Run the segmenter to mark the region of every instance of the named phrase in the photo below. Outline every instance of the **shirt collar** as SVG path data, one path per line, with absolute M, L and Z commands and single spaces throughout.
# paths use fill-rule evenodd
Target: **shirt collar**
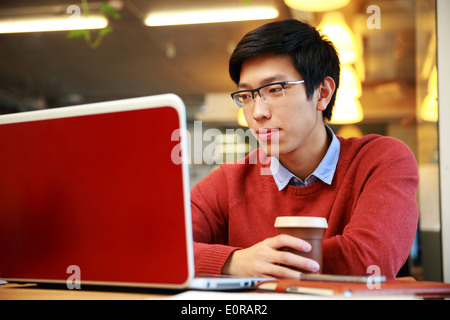
M 318 179 L 329 185 L 331 185 L 339 158 L 340 148 L 340 142 L 339 140 L 329 126 L 325 125 L 328 133 L 331 138 L 331 142 L 326 154 L 319 165 L 312 174 L 303 181 L 286 169 L 279 161 L 277 157 L 272 157 L 271 160 L 270 169 L 278 188 L 280 191 L 288 185 L 293 177 L 295 181 L 297 181 L 296 185 L 304 186 L 312 183 Z

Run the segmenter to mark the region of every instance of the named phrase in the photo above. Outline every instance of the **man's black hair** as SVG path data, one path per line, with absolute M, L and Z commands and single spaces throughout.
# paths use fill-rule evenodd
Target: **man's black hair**
M 239 85 L 241 68 L 244 61 L 262 54 L 290 55 L 294 61 L 294 65 L 297 70 L 303 77 L 305 81 L 307 97 L 311 99 L 315 90 L 327 76 L 331 77 L 334 81 L 336 85 L 335 91 L 327 107 L 323 112 L 323 117 L 330 120 L 336 97 L 336 92 L 339 86 L 340 66 L 339 58 L 336 50 L 332 43 L 321 35 L 315 28 L 306 23 L 294 19 L 272 22 L 261 26 L 249 32 L 241 39 L 229 60 L 229 73 L 232 80 Z

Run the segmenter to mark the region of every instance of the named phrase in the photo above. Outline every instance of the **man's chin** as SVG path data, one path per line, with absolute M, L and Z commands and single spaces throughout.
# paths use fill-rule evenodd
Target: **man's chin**
M 277 144 L 261 144 L 260 142 L 260 146 L 261 148 L 265 153 L 268 157 L 279 157 L 279 145 Z

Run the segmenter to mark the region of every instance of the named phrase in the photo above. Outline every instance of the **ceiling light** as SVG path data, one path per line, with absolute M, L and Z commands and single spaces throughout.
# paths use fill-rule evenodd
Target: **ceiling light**
M 336 134 L 336 135 L 344 138 L 359 137 L 363 137 L 364 135 L 362 131 L 358 126 L 351 124 L 349 125 L 344 125 L 340 127 Z
M 339 9 L 349 4 L 350 0 L 284 0 L 285 4 L 290 8 L 299 10 L 304 11 L 321 12 L 325 11 L 329 11 Z
M 241 109 L 238 109 L 238 114 L 237 121 L 240 126 L 244 127 L 248 127 L 248 124 L 246 120 L 243 112 L 243 108 L 239 108 Z
M 437 122 L 438 120 L 438 104 L 437 95 L 430 93 L 424 98 L 424 99 L 422 103 L 422 107 L 420 111 L 420 115 L 423 121 L 424 120 L 430 122 Z
M 277 9 L 270 7 L 261 7 L 253 6 L 245 8 L 240 7 L 235 9 L 195 10 L 165 11 L 157 12 L 153 12 L 148 15 L 145 20 L 145 24 L 148 26 L 161 26 L 178 25 L 195 24 L 212 23 L 225 22 L 240 21 L 257 20 L 277 18 L 279 14 Z
M 341 65 L 340 80 L 340 88 L 347 88 L 345 89 L 351 91 L 350 94 L 358 98 L 361 97 L 362 93 L 362 87 L 361 82 L 358 75 L 353 67 L 349 65 L 343 65 L 342 67 Z
M 356 41 L 353 33 L 347 24 L 344 17 L 342 13 L 338 12 L 331 12 L 325 14 L 321 22 L 317 28 L 321 34 L 325 35 L 328 39 L 332 41 L 338 51 L 341 63 L 346 64 L 355 62 L 357 57 L 356 48 Z
M 340 88 L 337 94 L 335 105 L 332 113 L 331 124 L 348 124 L 360 122 L 364 119 L 363 110 L 359 99 L 354 96 L 351 92 L 347 92 L 344 88 Z
M 420 113 L 421 118 L 426 121 L 433 122 L 438 122 L 438 87 L 437 78 L 438 78 L 436 65 L 434 65 L 430 74 L 428 82 L 428 93 L 424 99 L 422 103 L 422 107 Z
M 36 32 L 59 31 L 75 30 L 94 29 L 100 29 L 105 28 L 108 24 L 107 18 L 100 16 L 90 16 L 86 18 L 82 17 L 78 18 L 71 18 L 67 16 L 61 17 L 44 17 L 25 19 L 14 19 L 0 20 L 0 34 L 5 33 L 15 33 Z

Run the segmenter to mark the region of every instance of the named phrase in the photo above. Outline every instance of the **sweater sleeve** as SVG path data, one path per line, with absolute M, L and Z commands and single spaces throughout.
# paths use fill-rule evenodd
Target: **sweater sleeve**
M 239 248 L 228 246 L 228 206 L 226 178 L 221 167 L 212 172 L 192 188 L 191 195 L 191 202 L 193 230 L 195 274 L 221 274 L 222 268 L 228 258 L 232 252 Z
M 350 166 L 354 169 L 353 178 L 349 177 L 345 184 L 348 189 L 344 192 L 346 199 L 339 202 L 347 208 L 336 211 L 350 211 L 349 220 L 342 233 L 324 240 L 323 245 L 323 273 L 341 274 L 345 273 L 365 275 L 372 274 L 367 268 L 372 265 L 379 267 L 380 273 L 392 279 L 407 259 L 417 229 L 418 213 L 416 196 L 418 185 L 418 177 L 417 166 L 414 156 L 407 146 L 394 138 L 382 138 L 373 141 L 364 146 Z M 343 218 L 330 216 L 330 220 Z

